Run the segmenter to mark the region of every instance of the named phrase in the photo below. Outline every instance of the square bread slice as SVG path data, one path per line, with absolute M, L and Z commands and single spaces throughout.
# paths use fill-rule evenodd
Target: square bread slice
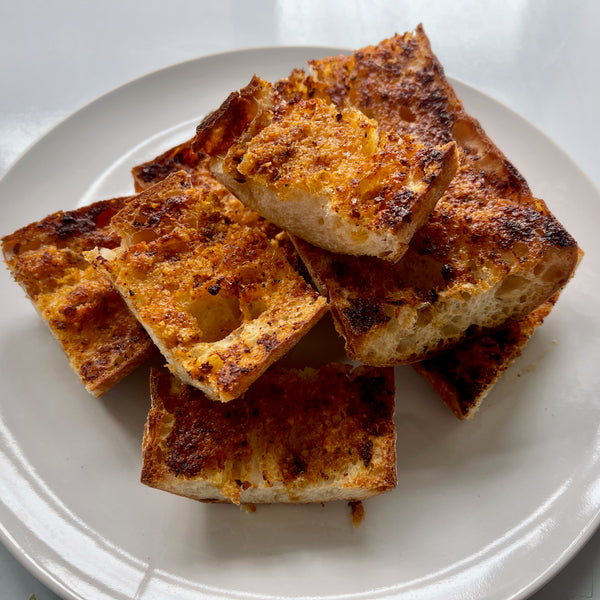
M 333 254 L 299 239 L 296 247 L 321 293 L 328 296 L 337 328 L 345 338 L 348 355 L 364 363 L 381 366 L 420 361 L 460 341 L 469 329 L 496 328 L 508 319 L 521 320 L 565 285 L 575 268 L 578 256 L 578 245 L 541 200 L 532 197 L 527 183 L 471 116 L 466 113 L 435 56 L 421 26 L 415 32 L 399 35 L 351 54 L 310 62 L 310 75 L 297 70 L 276 85 L 279 94 L 294 101 L 304 98 L 326 97 L 341 109 L 350 106 L 375 119 L 383 130 L 401 135 L 409 134 L 426 145 L 457 142 L 461 167 L 424 225 L 416 232 L 404 257 L 394 265 L 371 258 Z
M 198 126 L 194 148 L 213 156 L 211 167 L 218 180 L 248 206 L 287 231 L 329 251 L 354 255 L 372 255 L 394 262 L 402 256 L 416 230 L 424 223 L 455 173 L 458 165 L 456 146 L 452 141 L 440 147 L 424 146 L 408 136 L 380 130 L 377 122 L 351 107 L 338 107 L 320 98 L 311 98 L 288 101 L 277 94 L 269 83 L 255 76 L 247 87 L 233 94 Z
M 106 275 L 95 270 L 84 257 L 84 253 L 96 247 L 114 248 L 120 245 L 120 238 L 110 227 L 110 220 L 130 198 L 119 198 L 100 202 L 71 211 L 60 211 L 4 237 L 1 242 L 4 258 L 13 277 L 21 286 L 60 343 L 72 366 L 89 392 L 98 398 L 155 352 L 154 344 L 130 311 Z
M 270 239 L 257 229 L 235 221 L 221 211 L 221 202 L 210 191 L 192 186 L 190 175 L 182 170 L 138 195 L 113 217 L 111 225 L 121 237 L 121 246 L 113 249 L 101 248 L 86 254 L 96 267 L 107 273 L 131 310 L 146 329 L 166 359 L 170 369 L 185 382 L 202 390 L 212 399 L 226 402 L 239 396 L 272 364 L 287 352 L 319 319 L 327 310 L 326 300 L 320 296 L 296 273 L 280 250 L 276 240 Z
M 392 489 L 396 484 L 396 434 L 393 422 L 394 404 L 394 370 L 331 364 L 317 369 L 271 369 L 253 384 L 244 397 L 226 404 L 213 402 L 197 389 L 189 387 L 167 372 L 153 371 L 151 379 L 152 406 L 146 423 L 143 441 L 143 464 L 141 480 L 146 485 L 201 501 L 244 503 L 305 503 L 337 500 L 358 501 Z

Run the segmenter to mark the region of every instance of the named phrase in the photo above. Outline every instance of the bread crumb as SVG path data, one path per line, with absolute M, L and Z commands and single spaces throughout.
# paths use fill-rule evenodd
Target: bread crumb
M 248 504 L 242 504 L 241 507 L 242 508 L 246 510 L 247 512 L 252 514 L 256 512 L 257 509 L 255 504 L 251 503 L 246 503 Z
M 361 501 L 351 501 L 347 504 L 351 507 L 351 518 L 354 529 L 355 528 L 359 527 L 364 519 L 365 513 L 364 507 Z

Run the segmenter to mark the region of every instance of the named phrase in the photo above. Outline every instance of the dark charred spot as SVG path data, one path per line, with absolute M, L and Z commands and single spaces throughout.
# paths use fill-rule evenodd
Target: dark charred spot
M 372 459 L 373 454 L 372 453 L 373 442 L 369 439 L 364 442 L 359 448 L 358 452 L 360 457 L 363 461 L 365 467 L 368 467 Z
M 394 306 L 402 306 L 407 303 L 406 302 L 404 299 L 395 299 L 390 300 L 387 300 L 387 303 Z
M 382 304 L 378 299 L 372 298 L 366 299 L 358 298 L 350 299 L 350 306 L 343 309 L 343 313 L 353 333 L 357 335 L 364 333 L 374 326 L 388 322 L 391 319 L 384 312 Z
M 217 283 L 210 285 L 207 290 L 210 295 L 214 295 L 213 296 L 218 294 L 221 288 L 221 286 Z
M 431 289 L 426 292 L 426 295 L 427 299 L 430 303 L 434 303 L 438 300 L 439 296 L 438 293 L 435 289 Z
M 61 218 L 56 230 L 56 234 L 61 240 L 76 235 L 81 235 L 93 231 L 96 227 L 96 223 L 89 215 L 79 216 L 74 213 L 65 213 Z
M 565 248 L 576 246 L 576 242 L 572 237 L 555 219 L 548 217 L 547 220 L 547 225 L 544 234 L 544 239 L 554 246 Z
M 351 271 L 348 265 L 345 263 L 334 260 L 331 264 L 331 268 L 335 276 L 339 280 L 344 280 L 349 276 Z
M 227 362 L 219 371 L 217 379 L 219 384 L 226 390 L 231 389 L 241 375 L 247 375 L 250 371 L 250 369 L 246 367 L 240 367 L 235 364 Z
M 392 199 L 388 201 L 386 208 L 382 212 L 382 222 L 389 228 L 395 228 L 399 223 L 404 222 L 410 223 L 412 219 L 412 214 L 411 207 L 415 195 L 413 191 L 409 189 L 404 189 L 394 195 Z
M 273 333 L 271 334 L 266 334 L 257 339 L 257 343 L 263 346 L 266 352 L 270 352 L 274 350 L 277 346 L 279 342 L 277 334 Z
M 154 162 L 145 165 L 137 171 L 137 175 L 144 183 L 148 183 L 165 179 L 170 174 L 177 171 L 181 168 L 181 164 L 175 159 L 171 158 L 163 162 Z
M 454 266 L 450 263 L 445 263 L 441 268 L 441 273 L 442 277 L 447 284 L 453 281 L 456 276 L 456 270 Z
M 294 455 L 292 458 L 290 466 L 290 473 L 293 477 L 297 477 L 306 471 L 307 468 L 305 462 L 300 456 Z

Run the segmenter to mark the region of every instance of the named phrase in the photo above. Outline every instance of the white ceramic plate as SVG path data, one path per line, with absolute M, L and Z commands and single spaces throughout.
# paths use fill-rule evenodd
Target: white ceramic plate
M 15 555 L 51 588 L 68 598 L 103 599 L 301 598 L 494 599 L 521 598 L 536 589 L 573 555 L 597 525 L 600 503 L 599 366 L 598 261 L 598 192 L 564 153 L 523 119 L 474 89 L 456 81 L 458 95 L 527 178 L 536 195 L 543 197 L 588 253 L 578 273 L 524 353 L 489 396 L 474 422 L 459 423 L 409 367 L 397 370 L 398 490 L 365 502 L 367 515 L 359 529 L 352 528 L 347 505 L 259 507 L 254 515 L 230 506 L 205 505 L 144 487 L 138 481 L 141 464 L 140 444 L 148 403 L 147 369 L 143 368 L 98 401 L 85 393 L 45 326 L 3 268 L 0 275 L 0 517 L 2 538 Z M 210 56 L 156 72 L 112 92 L 73 115 L 33 146 L 0 182 L 0 235 L 56 211 L 133 191 L 129 168 L 192 136 L 196 122 L 231 91 L 245 84 L 255 72 L 272 81 L 308 59 L 332 53 L 324 48 L 276 48 Z M 329 332 L 325 324 L 315 335 Z

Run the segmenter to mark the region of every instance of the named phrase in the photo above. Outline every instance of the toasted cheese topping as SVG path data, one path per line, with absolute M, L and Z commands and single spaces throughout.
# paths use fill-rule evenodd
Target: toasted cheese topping
M 271 364 L 286 352 L 326 311 L 325 299 L 318 296 L 293 269 L 279 249 L 276 241 L 268 239 L 261 231 L 233 221 L 222 212 L 218 199 L 209 192 L 192 187 L 189 176 L 182 172 L 173 175 L 137 197 L 113 218 L 112 225 L 123 238 L 123 245 L 116 250 L 103 250 L 95 254 L 94 264 L 105 270 L 132 310 L 148 331 L 167 359 L 171 369 L 187 382 L 205 391 L 211 398 L 226 401 L 238 396 Z
M 244 397 L 226 404 L 211 402 L 200 392 L 163 373 L 154 372 L 152 380 L 152 409 L 149 415 L 144 438 L 144 461 L 142 480 L 145 484 L 200 499 L 239 502 L 317 502 L 335 499 L 357 500 L 392 489 L 396 483 L 395 465 L 394 382 L 392 370 L 360 367 L 354 371 L 350 365 L 328 365 L 318 370 L 270 370 L 253 384 Z
M 413 205 L 440 168 L 435 162 L 441 153 L 414 143 L 409 137 L 388 136 L 378 128 L 377 123 L 356 110 L 346 109 L 340 111 L 336 107 L 321 100 L 313 99 L 292 104 L 281 118 L 276 118 L 249 141 L 238 145 L 229 152 L 224 166 L 225 170 L 237 171 L 244 176 L 275 191 L 280 199 L 292 201 L 299 192 L 323 198 L 330 208 L 352 222 L 370 229 L 388 229 L 395 232 L 405 222 L 411 222 Z
M 280 226 L 316 245 L 332 251 L 357 255 L 368 254 L 395 261 L 401 256 L 414 232 L 424 222 L 457 169 L 456 151 L 453 143 L 440 148 L 424 147 L 407 136 L 388 135 L 360 111 L 349 107 L 341 109 L 320 98 L 287 101 L 272 90 L 270 84 L 255 77 L 247 87 L 229 97 L 223 105 L 199 125 L 195 146 L 212 154 L 215 159 L 213 169 L 219 179 L 248 205 Z
M 106 275 L 96 272 L 84 257 L 84 252 L 96 247 L 113 248 L 120 244 L 120 238 L 109 226 L 111 218 L 126 204 L 128 197 L 99 202 L 74 211 L 56 213 L 39 222 L 33 223 L 4 238 L 2 244 L 5 259 L 14 278 L 24 289 L 60 343 L 74 369 L 88 390 L 96 396 L 103 394 L 153 353 L 154 346 L 146 333 L 131 313 Z

